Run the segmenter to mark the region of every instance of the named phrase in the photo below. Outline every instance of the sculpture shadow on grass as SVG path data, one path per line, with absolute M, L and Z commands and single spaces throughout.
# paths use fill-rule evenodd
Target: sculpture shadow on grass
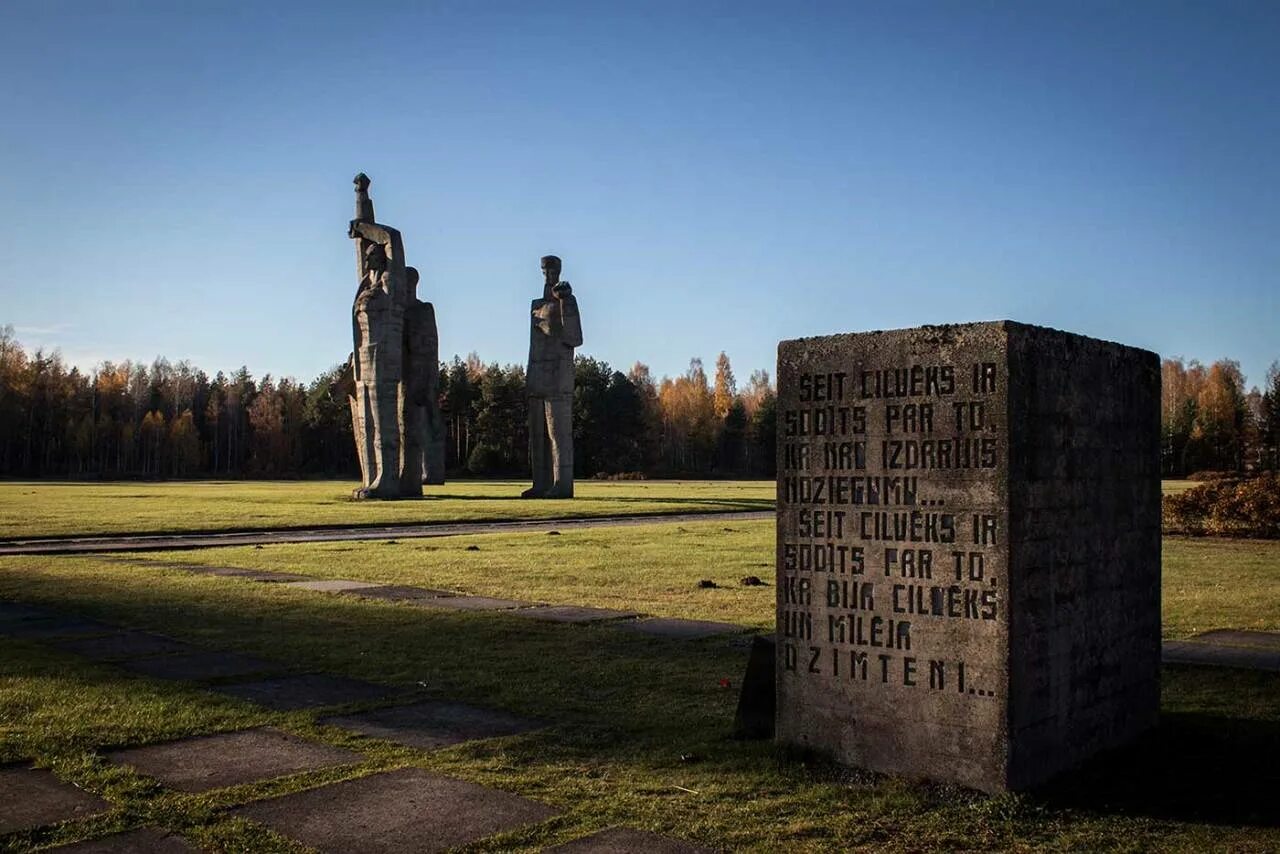
M 1127 747 L 1105 752 L 1076 770 L 1063 775 L 1037 792 L 1047 806 L 1115 815 L 1138 815 L 1158 819 L 1228 825 L 1264 827 L 1280 827 L 1280 811 L 1276 807 L 1276 794 L 1280 789 L 1280 721 L 1232 718 L 1196 712 L 1164 712 L 1157 727 Z

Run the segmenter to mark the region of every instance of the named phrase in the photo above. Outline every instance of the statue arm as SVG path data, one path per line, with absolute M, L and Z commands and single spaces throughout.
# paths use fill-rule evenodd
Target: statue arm
M 575 348 L 581 346 L 583 342 L 583 338 L 577 302 L 575 297 L 569 294 L 559 298 L 560 313 L 560 340 L 566 347 Z
M 359 237 L 390 247 L 392 243 L 392 235 L 396 231 L 380 224 L 353 220 L 349 227 L 349 236 L 353 238 Z

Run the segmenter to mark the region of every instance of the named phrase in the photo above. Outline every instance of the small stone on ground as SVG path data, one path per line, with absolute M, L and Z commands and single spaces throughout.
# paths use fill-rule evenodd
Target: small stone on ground
M 550 807 L 516 795 L 449 778 L 415 767 L 350 780 L 237 808 L 234 815 L 262 823 L 284 835 L 325 852 L 431 852 L 468 844 L 492 835 L 548 819 L 558 813 Z
M 155 678 L 172 680 L 193 681 L 247 676 L 287 669 L 285 665 L 241 654 L 224 652 L 199 652 L 190 654 L 136 660 L 122 663 L 121 667 L 132 672 Z
M 272 728 L 261 728 L 192 738 L 112 752 L 106 755 L 110 761 L 129 766 L 141 773 L 153 777 L 169 788 L 191 793 L 237 785 L 332 766 L 358 763 L 365 758 L 358 753 L 302 739 Z
M 410 705 L 380 709 L 353 715 L 324 718 L 320 723 L 343 728 L 369 736 L 423 749 L 431 749 L 473 740 L 509 736 L 539 728 L 542 723 L 495 710 L 491 710 L 445 701 L 429 701 Z
M 535 603 L 478 596 L 455 595 L 448 597 L 410 600 L 414 606 L 428 608 L 455 610 L 511 610 L 528 607 Z
M 736 624 L 708 621 L 667 618 L 649 618 L 619 624 L 619 628 L 656 637 L 679 640 L 696 639 L 745 631 L 744 627 Z
M 99 661 L 108 661 L 197 651 L 197 647 L 162 636 L 139 631 L 123 631 L 99 637 L 60 641 L 54 644 L 59 649 Z
M 514 615 L 545 621 L 565 623 L 586 623 L 633 618 L 640 615 L 635 612 L 618 611 L 609 609 L 575 606 L 542 606 L 513 612 Z
M 386 698 L 399 692 L 398 688 L 348 678 L 317 674 L 305 674 L 217 686 L 208 690 L 253 702 L 274 710 L 287 711 L 313 707 L 338 705 Z
M 288 583 L 285 587 L 324 592 L 343 592 L 376 587 L 381 585 L 354 580 L 340 579 L 327 579 L 323 580 L 300 581 Z
M 51 850 L 65 854 L 183 854 L 200 851 L 179 835 L 153 828 L 142 828 L 137 830 L 120 833 L 58 847 Z
M 655 833 L 628 828 L 614 827 L 551 848 L 546 851 L 585 854 L 677 854 L 700 854 L 711 850 Z
M 0 834 L 43 826 L 66 820 L 83 818 L 110 809 L 110 804 L 97 796 L 61 781 L 49 770 L 32 768 L 25 766 L 11 766 L 0 769 Z

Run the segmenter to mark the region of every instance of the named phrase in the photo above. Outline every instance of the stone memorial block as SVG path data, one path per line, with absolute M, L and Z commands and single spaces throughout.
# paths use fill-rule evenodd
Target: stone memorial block
M 1121 744 L 1154 724 L 1159 699 L 1160 605 L 1159 359 L 1154 353 L 1010 321 L 811 338 L 781 342 L 778 356 L 777 738 L 871 770 L 953 782 L 988 791 L 1029 788 L 1100 750 Z

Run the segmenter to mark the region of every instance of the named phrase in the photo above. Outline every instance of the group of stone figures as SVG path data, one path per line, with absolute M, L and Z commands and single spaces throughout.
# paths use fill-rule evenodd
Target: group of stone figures
M 355 492 L 359 498 L 391 499 L 422 496 L 422 485 L 445 483 L 445 429 L 438 398 L 439 376 L 438 334 L 433 305 L 417 299 L 418 270 L 405 264 L 402 237 L 397 230 L 376 222 L 368 190 L 370 179 L 362 173 L 355 177 L 356 217 L 349 225 L 349 237 L 356 241 L 358 286 L 352 310 L 354 350 L 350 358 L 348 392 L 355 441 L 362 473 L 362 487 Z M 572 404 L 574 383 L 574 350 L 583 340 L 576 299 L 568 282 L 560 281 L 561 259 L 551 255 L 541 258 L 544 286 L 542 297 L 532 301 L 530 348 L 526 379 L 529 408 L 529 438 L 533 485 L 521 495 L 527 498 L 570 498 L 573 494 Z

